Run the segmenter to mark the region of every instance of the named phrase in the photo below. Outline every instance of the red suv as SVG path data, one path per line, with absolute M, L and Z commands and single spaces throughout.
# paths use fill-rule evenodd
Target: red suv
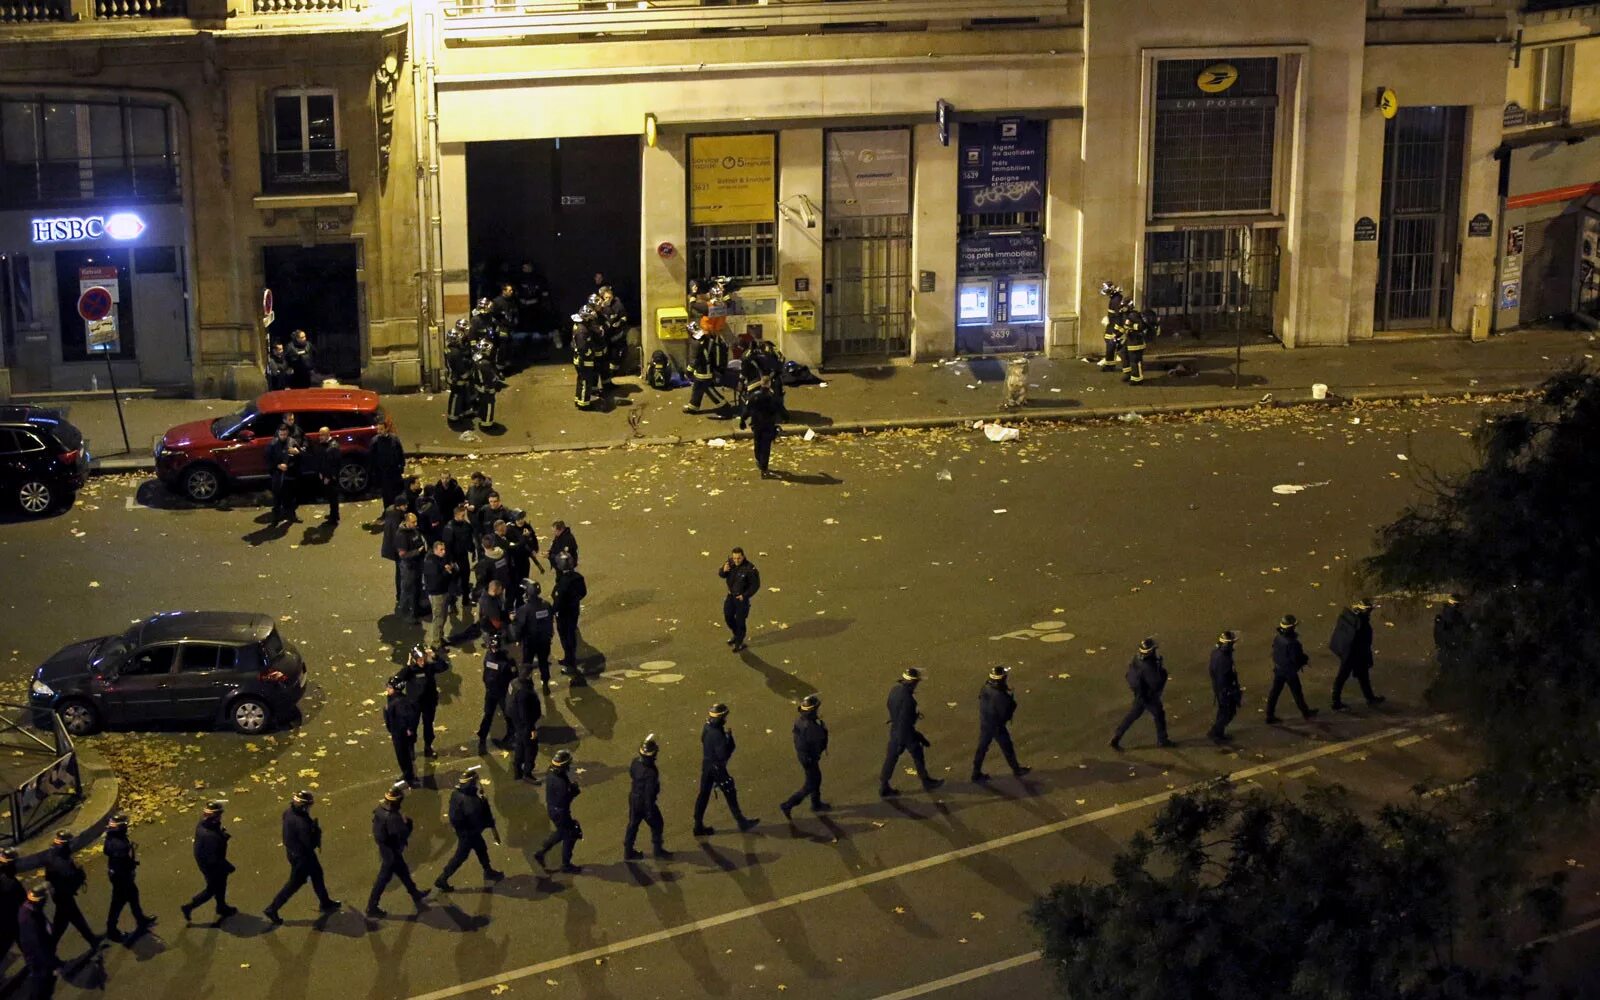
M 366 492 L 370 479 L 366 451 L 385 418 L 375 392 L 349 387 L 280 390 L 268 392 L 236 412 L 215 419 L 190 422 L 169 429 L 157 442 L 154 450 L 157 476 L 165 485 L 200 503 L 216 500 L 232 484 L 267 480 L 266 452 L 286 414 L 295 414 L 295 422 L 311 443 L 321 441 L 320 428 L 326 426 L 342 446 L 344 460 L 339 471 L 339 485 L 348 496 Z

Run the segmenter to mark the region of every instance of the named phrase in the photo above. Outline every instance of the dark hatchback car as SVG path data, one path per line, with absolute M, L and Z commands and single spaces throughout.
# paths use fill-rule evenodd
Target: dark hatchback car
M 77 642 L 60 650 L 35 671 L 29 697 L 39 721 L 48 710 L 58 712 L 70 733 L 85 734 L 104 726 L 135 728 L 154 723 L 228 724 L 241 733 L 258 734 L 292 714 L 306 687 L 306 669 L 297 647 L 283 638 L 269 615 L 234 612 L 167 612 L 135 624 L 124 633 Z
M 69 507 L 85 482 L 89 458 L 81 433 L 57 411 L 25 405 L 0 405 L 0 492 L 6 501 L 28 516 L 41 516 L 57 508 Z

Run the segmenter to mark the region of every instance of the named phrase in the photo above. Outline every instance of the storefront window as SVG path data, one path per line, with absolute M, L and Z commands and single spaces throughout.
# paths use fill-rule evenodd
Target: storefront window
M 97 359 L 107 356 L 118 360 L 135 358 L 132 284 L 130 278 L 130 251 L 126 250 L 57 251 L 55 258 L 62 360 L 67 362 Z M 113 336 L 106 345 L 91 345 L 91 328 L 79 314 L 78 303 L 84 290 L 97 285 L 112 291 L 115 302 L 110 318 L 114 323 Z

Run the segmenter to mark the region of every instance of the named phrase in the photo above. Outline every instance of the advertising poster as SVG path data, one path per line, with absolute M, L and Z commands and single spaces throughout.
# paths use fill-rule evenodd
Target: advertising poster
M 867 131 L 834 131 L 827 134 L 827 184 L 825 210 L 828 216 L 862 217 L 909 214 L 910 208 L 910 131 L 905 128 Z
M 775 135 L 767 133 L 751 135 L 696 136 L 689 139 L 690 175 L 689 224 L 694 225 L 712 225 L 772 222 L 776 214 L 776 184 Z
M 1046 123 L 1042 121 L 1007 117 L 993 122 L 962 123 L 960 129 L 959 211 L 964 214 L 979 214 L 1042 211 L 1044 202 Z

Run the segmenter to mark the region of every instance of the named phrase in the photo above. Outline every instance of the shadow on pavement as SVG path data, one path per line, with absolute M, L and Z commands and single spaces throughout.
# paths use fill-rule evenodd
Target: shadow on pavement
M 842 485 L 845 481 L 827 473 L 821 473 L 803 474 L 779 469 L 781 470 L 773 470 L 775 476 L 781 481 L 802 485 L 813 485 L 817 486 L 834 485 Z
M 809 621 L 803 622 L 784 630 L 764 629 L 760 634 L 759 645 L 764 646 L 808 639 L 821 639 L 838 635 L 848 630 L 855 623 L 853 618 L 816 617 Z
M 739 659 L 762 675 L 768 689 L 788 701 L 796 701 L 804 696 L 817 690 L 813 684 L 778 668 L 746 649 L 738 654 Z

